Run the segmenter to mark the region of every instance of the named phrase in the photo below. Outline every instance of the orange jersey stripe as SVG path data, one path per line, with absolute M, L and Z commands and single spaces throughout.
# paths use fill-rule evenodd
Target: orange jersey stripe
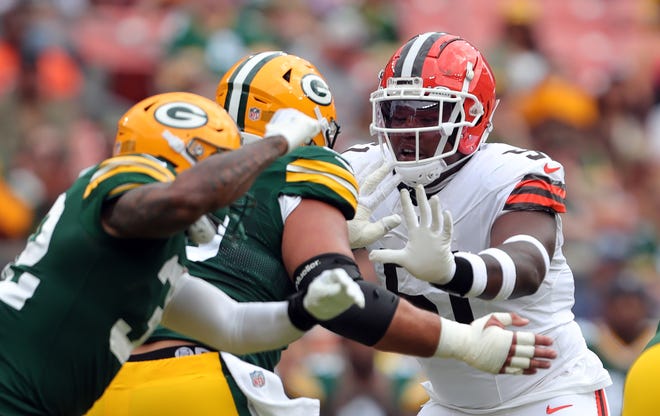
M 535 175 L 527 175 L 517 184 L 506 202 L 504 210 L 543 210 L 558 213 L 562 213 L 566 212 L 566 208 L 564 199 L 566 194 L 564 183 L 549 180 L 549 178 Z
M 533 186 L 546 190 L 557 195 L 562 198 L 565 198 L 566 194 L 565 188 L 563 184 L 559 184 L 551 182 L 536 178 L 532 178 L 528 179 L 523 178 L 523 180 L 518 183 L 514 189 L 519 189 L 524 187 Z
M 595 392 L 595 396 L 597 407 L 598 416 L 609 416 L 607 401 L 603 389 L 601 389 Z

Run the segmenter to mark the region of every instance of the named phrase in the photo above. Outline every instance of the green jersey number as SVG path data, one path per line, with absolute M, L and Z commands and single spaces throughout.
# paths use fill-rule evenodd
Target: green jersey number
M 35 233 L 31 235 L 25 248 L 15 261 L 15 265 L 32 266 L 39 262 L 47 253 L 55 227 L 60 219 L 65 207 L 65 195 L 61 194 L 58 198 L 44 219 Z M 0 279 L 0 301 L 16 310 L 21 311 L 28 300 L 33 297 L 41 282 L 39 278 L 28 272 L 23 272 L 17 277 L 9 264 L 2 272 Z M 147 330 L 139 339 L 131 341 L 128 335 L 132 330 L 131 326 L 121 318 L 116 321 L 111 330 L 109 336 L 110 350 L 121 363 L 125 362 L 134 348 L 144 342 L 157 326 L 161 319 L 163 311 L 158 305 L 154 310 L 147 324 Z M 166 304 L 171 297 L 178 278 L 184 274 L 185 270 L 178 262 L 178 256 L 174 256 L 165 263 L 157 275 L 163 285 L 170 282 L 170 289 L 165 302 Z
M 54 229 L 64 209 L 65 203 L 65 195 L 61 194 L 57 199 L 53 206 L 44 219 L 35 233 L 31 235 L 25 248 L 16 260 L 16 264 L 28 266 L 33 266 L 44 257 L 47 252 Z M 0 282 L 0 300 L 15 309 L 20 311 L 23 307 L 26 301 L 33 296 L 40 283 L 40 279 L 29 273 L 23 273 L 17 280 L 8 264 L 2 272 L 2 279 Z

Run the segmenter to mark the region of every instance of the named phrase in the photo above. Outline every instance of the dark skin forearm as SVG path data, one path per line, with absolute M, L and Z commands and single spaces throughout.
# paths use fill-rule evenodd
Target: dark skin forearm
M 287 141 L 282 137 L 273 137 L 248 144 L 236 150 L 212 156 L 178 175 L 174 181 L 169 183 L 157 183 L 141 186 L 124 193 L 121 197 L 104 207 L 103 218 L 103 226 L 108 233 L 116 237 L 133 238 L 162 238 L 184 230 L 204 214 L 230 204 L 246 192 L 260 173 L 279 157 L 286 153 L 288 146 Z
M 536 292 L 542 283 L 546 272 L 543 259 L 537 248 L 526 242 L 502 243 L 509 237 L 520 234 L 525 234 L 535 237 L 546 249 L 550 259 L 555 251 L 556 227 L 556 220 L 554 215 L 539 211 L 519 211 L 505 214 L 496 220 L 491 231 L 491 247 L 496 247 L 506 252 L 511 258 L 515 264 L 516 272 L 516 282 L 510 299 L 531 295 Z M 485 292 L 479 297 L 485 300 L 495 298 L 502 284 L 502 272 L 499 263 L 490 256 L 482 255 L 488 269 L 488 281 Z
M 399 304 L 392 320 L 385 334 L 374 346 L 378 350 L 422 357 L 428 357 L 433 356 L 437 348 L 441 331 L 441 321 L 438 315 L 415 307 L 404 299 L 400 299 Z

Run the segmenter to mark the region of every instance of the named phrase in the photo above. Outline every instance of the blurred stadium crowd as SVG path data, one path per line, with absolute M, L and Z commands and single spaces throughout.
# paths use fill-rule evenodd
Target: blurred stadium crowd
M 620 391 L 627 368 L 654 331 L 659 315 L 656 306 L 660 298 L 660 33 L 660 0 L 207 0 L 0 0 L 0 260 L 5 264 L 17 254 L 36 222 L 82 169 L 109 156 L 118 117 L 136 101 L 157 92 L 187 90 L 213 98 L 218 80 L 234 61 L 251 52 L 278 48 L 308 59 L 319 68 L 334 91 L 341 130 L 337 151 L 354 143 L 369 141 L 370 92 L 376 88 L 378 71 L 399 44 L 418 32 L 445 30 L 465 37 L 485 52 L 497 76 L 500 105 L 495 115 L 495 130 L 490 139 L 548 152 L 566 167 L 568 212 L 564 217 L 564 251 L 576 275 L 576 314 L 582 320 L 587 337 L 611 371 L 615 384 L 609 391 L 613 415 L 617 415 Z M 425 394 L 417 385 L 420 373 L 413 359 L 380 353 L 317 330 L 289 348 L 279 368 L 291 394 L 321 397 L 327 415 L 414 415 Z

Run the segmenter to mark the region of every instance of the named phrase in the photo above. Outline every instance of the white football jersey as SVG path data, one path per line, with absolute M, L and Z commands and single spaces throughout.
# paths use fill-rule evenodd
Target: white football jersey
M 571 310 L 574 303 L 574 284 L 572 272 L 562 252 L 563 239 L 561 218 L 556 213 L 557 223 L 556 249 L 551 259 L 550 269 L 538 291 L 532 295 L 504 301 L 492 301 L 454 296 L 412 276 L 404 268 L 389 264 L 374 264 L 380 283 L 417 305 L 436 311 L 443 317 L 466 323 L 492 312 L 515 312 L 531 321 L 528 325 L 519 329 L 547 335 L 554 339 L 553 348 L 559 353 L 551 368 L 530 376 L 493 375 L 479 371 L 458 360 L 436 358 L 419 359 L 429 380 L 425 386 L 433 400 L 468 413 L 479 414 L 512 407 L 563 394 L 595 391 L 610 384 L 610 378 L 597 356 L 588 349 Z M 443 189 L 426 188 L 429 195 L 437 193 L 443 209 L 450 210 L 454 221 L 452 250 L 476 253 L 490 246 L 489 235 L 493 223 L 500 215 L 513 210 L 544 210 L 557 213 L 565 211 L 564 200 L 565 191 L 563 166 L 543 153 L 497 143 L 483 145 Z M 382 157 L 381 148 L 376 144 L 354 146 L 343 153 L 360 177 L 359 172 Z M 405 222 L 367 249 L 403 249 L 407 240 L 407 230 Z M 372 220 L 395 213 L 402 214 L 399 194 L 395 189 L 373 213 Z

